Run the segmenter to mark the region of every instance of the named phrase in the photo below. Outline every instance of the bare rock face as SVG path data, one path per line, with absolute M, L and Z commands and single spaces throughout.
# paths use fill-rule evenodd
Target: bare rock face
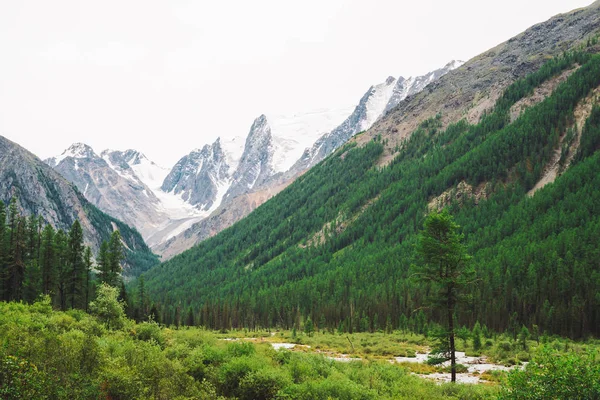
M 157 227 L 165 218 L 157 209 L 158 200 L 151 190 L 137 177 L 127 161 L 134 161 L 139 155 L 130 150 L 126 152 L 106 151 L 100 156 L 95 153 L 92 148 L 84 144 L 76 143 L 63 152 L 60 156 L 46 160 L 47 164 L 51 166 L 66 179 L 76 185 L 85 198 L 105 212 L 123 221 L 129 225 L 134 226 L 144 235 Z
M 165 179 L 161 187 L 163 191 L 180 195 L 182 199 L 192 205 L 197 207 L 202 210 L 209 210 L 215 203 L 221 200 L 218 196 L 222 187 L 227 185 L 230 178 L 229 173 L 230 168 L 227 162 L 226 155 L 221 146 L 220 139 L 218 139 L 211 145 L 206 145 L 200 150 L 196 150 L 180 159 Z
M 233 179 L 231 186 L 225 196 L 225 201 L 230 201 L 240 195 L 249 193 L 254 187 L 259 187 L 274 175 L 273 162 L 273 139 L 270 126 L 265 115 L 261 115 L 254 122 L 247 137 L 243 154 L 237 168 L 232 177 Z
M 319 138 L 311 148 L 307 148 L 302 156 L 291 169 L 292 175 L 300 173 L 315 165 L 344 144 L 358 133 L 369 129 L 380 118 L 399 104 L 404 99 L 421 91 L 427 86 L 464 63 L 460 61 L 451 61 L 443 67 L 422 76 L 406 78 L 401 77 L 397 79 L 391 76 L 383 83 L 370 87 L 360 100 L 353 112 L 343 123 L 333 130 Z

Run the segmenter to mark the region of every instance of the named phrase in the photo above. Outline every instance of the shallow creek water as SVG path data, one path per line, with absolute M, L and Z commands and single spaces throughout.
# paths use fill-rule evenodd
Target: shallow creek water
M 456 352 L 456 362 L 467 367 L 468 371 L 464 373 L 457 373 L 457 382 L 472 384 L 487 382 L 481 378 L 481 374 L 485 372 L 500 371 L 509 371 L 520 366 L 507 367 L 499 364 L 490 363 L 485 356 L 477 357 L 466 356 L 465 352 Z M 343 362 L 362 361 L 361 357 L 352 357 L 346 354 L 340 354 L 316 349 L 313 353 L 322 355 L 326 358 L 336 361 Z M 426 363 L 429 356 L 429 352 L 424 353 L 417 353 L 415 357 L 395 357 L 389 361 L 393 363 Z M 428 374 L 415 374 L 421 377 L 439 382 L 450 382 L 452 374 L 439 372 Z M 288 349 L 288 350 L 304 348 L 310 350 L 310 346 L 296 344 L 283 342 L 279 343 L 269 342 L 275 350 Z M 443 367 L 450 366 L 449 361 L 440 365 Z M 238 340 L 236 339 L 222 339 L 225 340 Z

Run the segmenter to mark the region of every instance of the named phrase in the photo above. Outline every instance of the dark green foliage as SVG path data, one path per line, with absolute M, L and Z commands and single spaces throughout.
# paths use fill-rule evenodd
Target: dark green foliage
M 409 277 L 419 227 L 423 224 L 429 201 L 464 181 L 485 195 L 476 200 L 467 193 L 446 204 L 464 233 L 467 252 L 472 255 L 478 282 L 469 290 L 468 301 L 456 308 L 457 326 L 472 327 L 477 320 L 493 331 L 513 330 L 515 339 L 524 324 L 546 332 L 577 337 L 600 334 L 600 300 L 595 294 L 600 284 L 598 238 L 600 234 L 600 160 L 593 146 L 554 182 L 530 198 L 525 194 L 539 179 L 543 169 L 558 147 L 560 137 L 573 125 L 573 108 L 600 84 L 600 56 L 569 52 L 545 65 L 541 70 L 509 87 L 494 109 L 473 126 L 461 121 L 442 130 L 439 116 L 421 125 L 400 148 L 394 161 L 383 169 L 375 166 L 383 146 L 375 140 L 364 147 L 344 147 L 302 176 L 285 190 L 234 226 L 146 273 L 146 289 L 151 300 L 160 304 L 165 315 L 173 315 L 177 306 L 197 310 L 199 324 L 216 328 L 281 326 L 285 328 L 300 327 L 298 316 L 324 316 L 326 328 L 343 332 L 371 330 L 389 318 L 394 329 L 429 331 L 428 321 L 439 322 L 448 319 L 439 310 L 424 308 L 423 320 L 415 311 L 427 305 L 428 286 Z M 509 108 L 540 84 L 576 64 L 582 65 L 546 99 L 523 112 L 517 120 L 510 124 Z M 587 137 L 597 123 L 594 116 L 588 120 Z
M 88 304 L 93 297 L 95 285 L 93 274 L 93 257 L 91 249 L 84 245 L 83 231 L 79 221 L 75 221 L 68 232 L 61 230 L 55 231 L 51 225 L 45 225 L 42 220 L 34 216 L 27 218 L 20 215 L 16 206 L 17 200 L 12 200 L 7 213 L 4 204 L 0 203 L 0 295 L 3 300 L 33 302 L 43 295 L 48 295 L 56 307 L 65 310 L 70 308 L 87 310 Z M 120 232 L 116 231 L 112 234 L 110 242 L 103 242 L 99 256 L 99 274 L 100 282 L 107 282 L 116 287 L 121 287 L 121 297 L 126 300 L 127 295 L 121 282 L 121 268 L 120 264 L 123 260 L 122 239 Z
M 415 267 L 415 275 L 418 280 L 428 285 L 428 291 L 432 291 L 430 303 L 442 312 L 446 317 L 441 339 L 435 349 L 436 358 L 451 361 L 452 382 L 456 382 L 455 333 L 454 320 L 457 305 L 468 284 L 472 283 L 473 271 L 470 267 L 470 257 L 462 244 L 463 236 L 458 233 L 459 227 L 445 209 L 440 213 L 434 211 L 428 215 L 424 223 L 424 229 L 420 234 L 416 249 L 420 259 L 420 265 Z

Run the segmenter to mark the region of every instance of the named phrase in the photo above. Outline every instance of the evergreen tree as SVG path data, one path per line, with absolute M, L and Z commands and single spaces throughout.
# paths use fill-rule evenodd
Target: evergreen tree
M 27 221 L 25 217 L 17 216 L 15 229 L 13 233 L 11 231 L 12 243 L 11 251 L 13 256 L 9 268 L 10 300 L 23 300 L 23 286 L 25 275 L 26 239 L 26 229 Z
M 481 339 L 481 329 L 479 321 L 477 321 L 474 327 L 472 332 L 473 342 L 473 348 L 476 352 L 480 350 L 482 346 Z
M 314 325 L 309 315 L 306 320 L 304 324 L 304 333 L 308 335 L 310 337 L 313 335 L 314 331 Z
M 120 276 L 122 269 L 121 263 L 124 258 L 124 251 L 122 239 L 120 232 L 116 229 L 112 234 L 108 246 L 108 254 L 107 258 L 108 264 L 108 279 L 107 283 L 113 286 L 117 287 L 119 284 L 121 276 Z
M 59 230 L 55 235 L 54 246 L 55 255 L 56 285 L 56 300 L 61 310 L 67 310 L 67 293 L 70 275 L 70 272 L 68 268 L 68 238 L 63 230 Z
M 67 253 L 69 276 L 69 295 L 70 307 L 73 308 L 84 306 L 80 308 L 86 308 L 83 304 L 85 297 L 85 267 L 84 256 L 83 231 L 78 220 L 76 220 L 73 224 L 69 232 L 68 247 Z
M 91 284 L 90 283 L 92 271 L 93 264 L 92 257 L 93 259 L 91 248 L 86 245 L 83 258 L 84 265 L 85 281 L 84 287 L 85 293 L 85 310 L 88 311 L 90 299 Z
M 55 237 L 55 232 L 52 226 L 49 224 L 43 228 L 42 235 L 40 255 L 41 277 L 41 293 L 49 295 L 53 293 L 56 281 Z
M 186 325 L 189 326 L 194 326 L 195 324 L 194 314 L 193 311 L 192 307 L 189 307 L 187 316 L 186 321 Z
M 456 368 L 454 316 L 461 293 L 470 279 L 469 260 L 470 259 L 462 242 L 462 236 L 458 232 L 459 227 L 448 212 L 445 210 L 440 213 L 434 211 L 427 216 L 424 225 L 424 229 L 420 234 L 417 251 L 422 260 L 417 272 L 419 280 L 431 286 L 432 291 L 434 294 L 432 300 L 434 306 L 445 313 L 447 320 L 444 334 L 445 338 L 441 341 L 438 349 L 444 360 L 449 359 L 451 363 L 451 381 L 456 383 Z
M 138 280 L 138 299 L 139 303 L 138 304 L 139 316 L 140 320 L 145 320 L 148 314 L 147 307 L 147 303 L 145 287 L 144 278 L 143 276 L 140 276 Z
M 102 241 L 97 259 L 98 269 L 98 278 L 100 283 L 110 284 L 111 280 L 110 274 L 109 253 L 108 242 Z
M 160 314 L 156 305 L 154 303 L 150 309 L 150 311 L 148 317 L 151 321 L 154 321 L 160 324 L 162 322 L 160 316 Z
M 26 233 L 27 239 L 25 261 L 24 290 L 24 300 L 28 302 L 33 302 L 41 291 L 40 249 L 41 230 L 43 221 L 39 218 L 31 214 L 27 221 Z

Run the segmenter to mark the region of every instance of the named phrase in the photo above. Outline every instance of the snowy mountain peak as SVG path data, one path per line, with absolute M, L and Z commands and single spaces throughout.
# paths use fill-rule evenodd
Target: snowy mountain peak
M 264 137 L 271 136 L 271 132 L 269 124 L 267 118 L 265 114 L 261 114 L 260 116 L 255 119 L 252 125 L 249 133 L 246 140 L 246 145 L 250 141 L 255 140 L 256 137 Z
M 165 178 L 161 187 L 162 191 L 182 197 L 181 199 L 203 211 L 211 211 L 214 205 L 218 205 L 224 193 L 229 187 L 230 178 L 226 154 L 221 146 L 221 141 L 218 137 L 213 144 L 207 144 L 181 158 Z
M 465 62 L 456 60 L 452 60 L 443 67 L 421 76 L 413 77 L 406 79 L 398 79 L 396 83 L 385 107 L 380 115 L 384 115 L 406 98 L 415 94 L 423 90 L 427 85 L 440 78 L 447 73 L 461 66 Z
M 136 150 L 130 149 L 123 151 L 122 155 L 125 161 L 131 166 L 140 164 L 145 163 L 154 164 L 154 162 L 150 161 L 144 154 Z
M 86 144 L 77 142 L 73 144 L 66 149 L 61 155 L 50 158 L 44 161 L 48 164 L 53 167 L 57 165 L 66 158 L 81 159 L 98 157 L 92 148 L 92 147 Z
M 444 69 L 452 70 L 458 68 L 464 64 L 465 62 L 466 61 L 458 60 L 452 60 L 444 66 Z
M 397 79 L 392 76 L 390 76 L 386 79 L 385 84 L 388 85 L 389 85 L 395 82 L 396 80 Z

